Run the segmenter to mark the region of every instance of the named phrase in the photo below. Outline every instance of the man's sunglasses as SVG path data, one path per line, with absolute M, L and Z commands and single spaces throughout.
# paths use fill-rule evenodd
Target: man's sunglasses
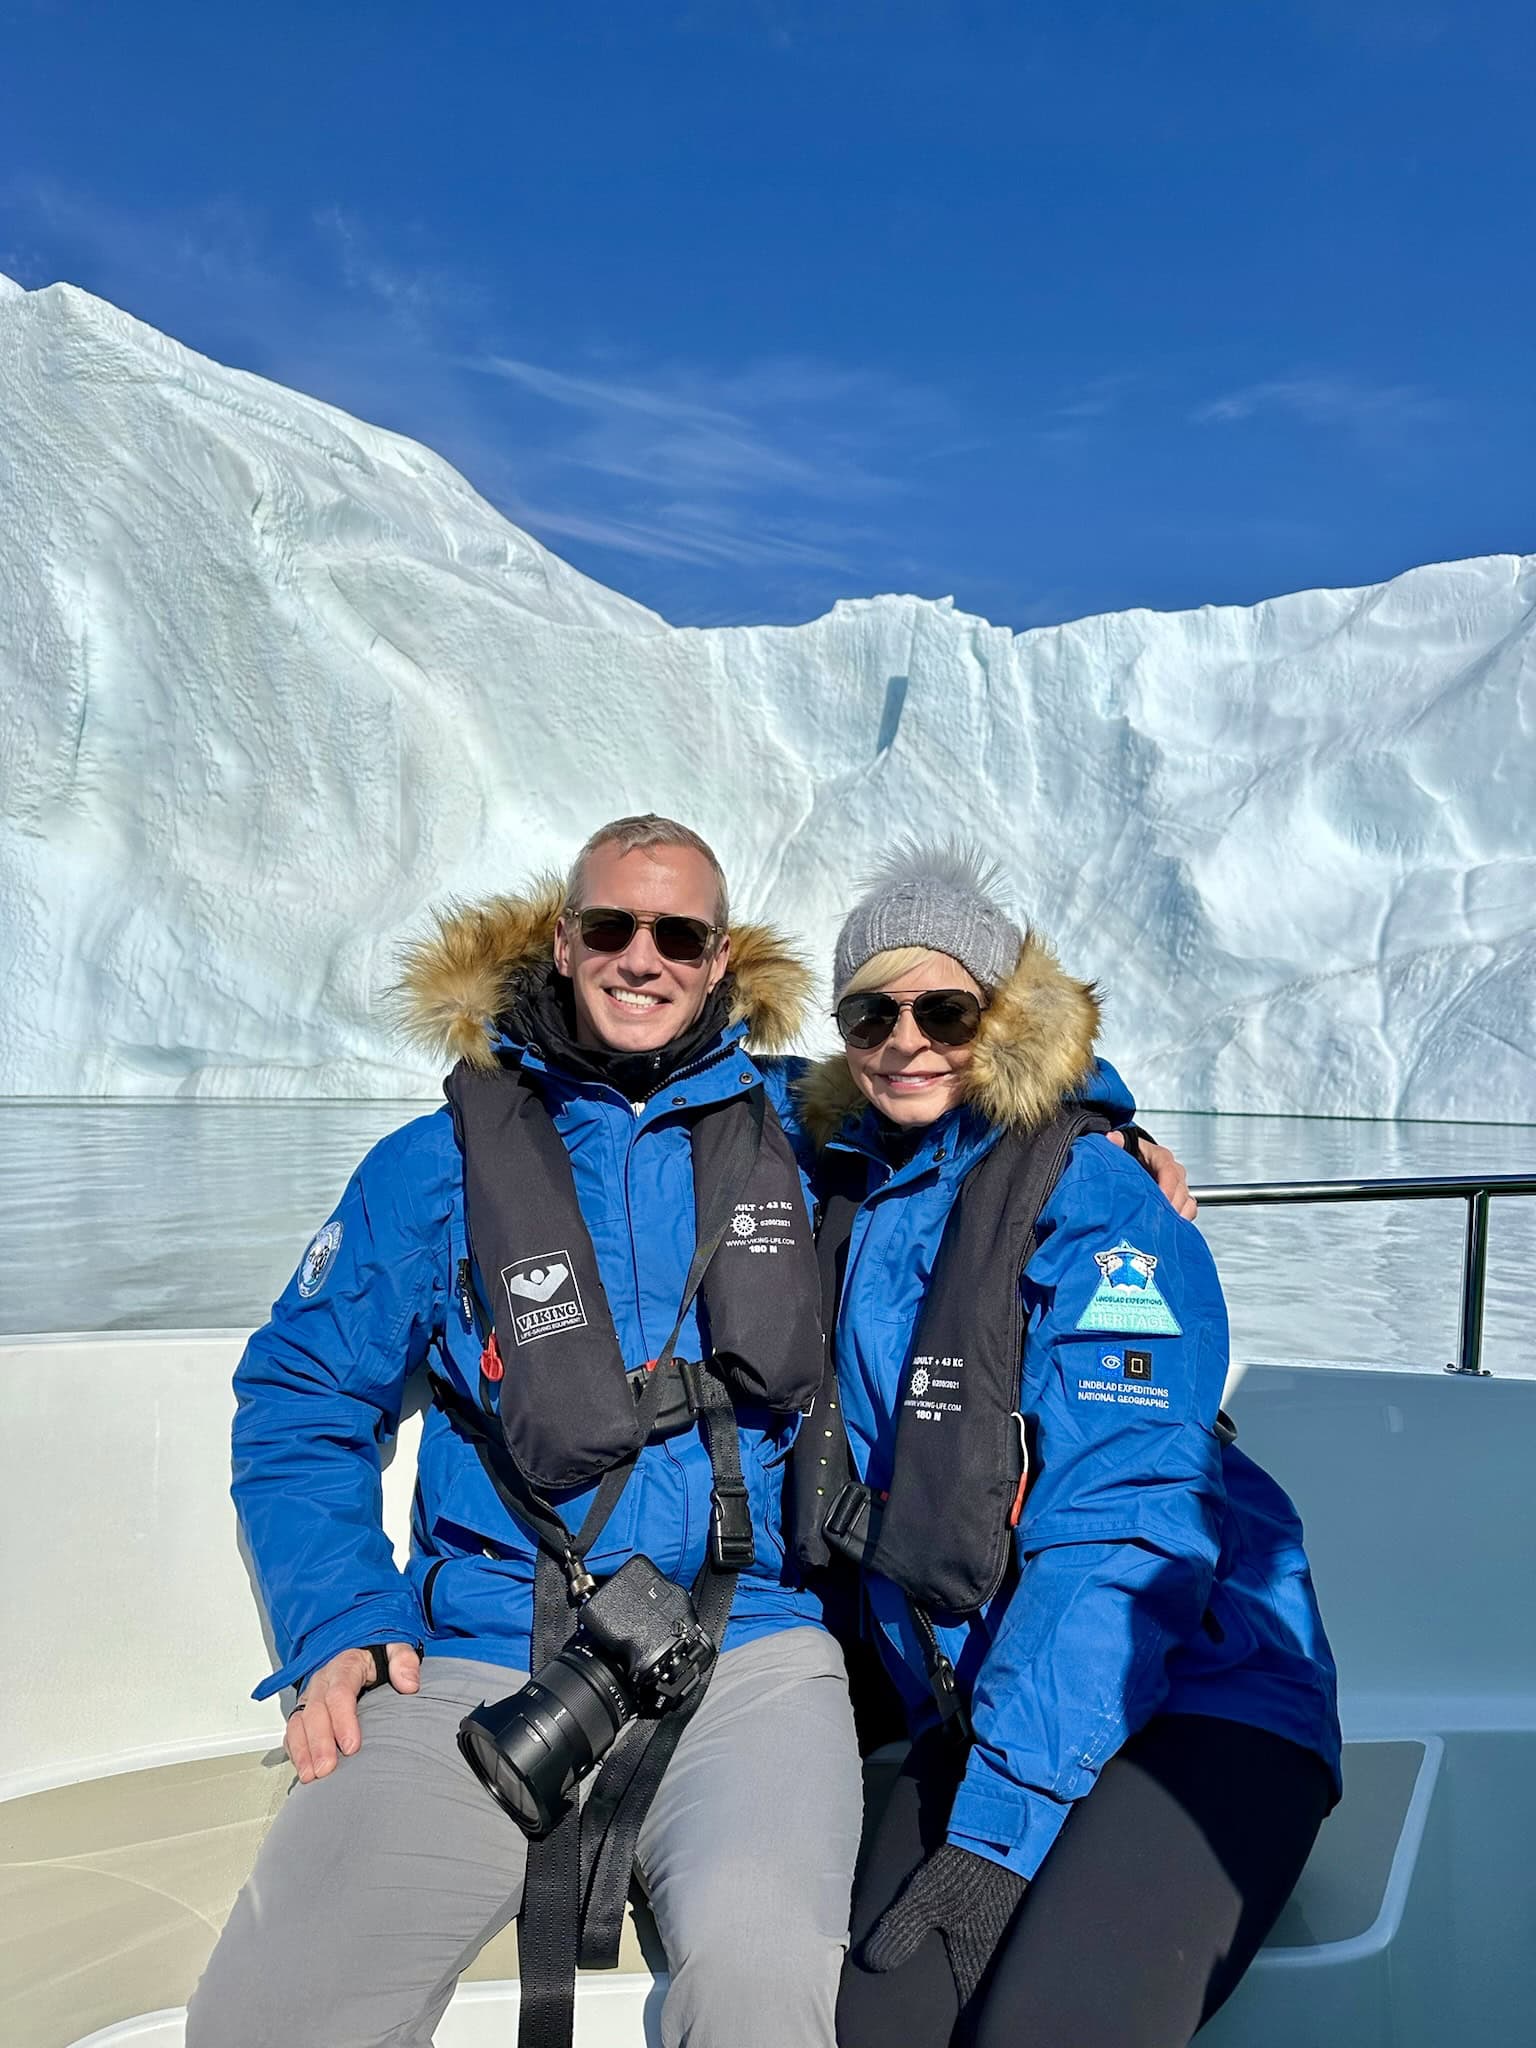
M 902 1010 L 908 1008 L 919 1031 L 932 1043 L 952 1047 L 971 1044 L 979 1030 L 984 1005 L 973 992 L 957 990 L 931 990 L 909 999 L 881 992 L 849 994 L 840 1000 L 833 1013 L 840 1036 L 847 1045 L 859 1050 L 871 1050 L 883 1044 L 895 1030 Z
M 616 908 L 595 907 L 568 914 L 576 924 L 585 947 L 594 952 L 612 955 L 621 954 L 631 943 L 641 925 L 650 928 L 657 953 L 673 963 L 697 964 L 707 957 L 720 929 L 696 918 L 672 914 L 647 916 Z

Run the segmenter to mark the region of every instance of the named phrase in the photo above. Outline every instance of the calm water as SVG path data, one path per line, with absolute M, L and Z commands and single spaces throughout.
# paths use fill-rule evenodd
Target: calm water
M 0 1104 L 0 1333 L 142 1328 L 248 1328 L 259 1322 L 364 1151 L 426 1104 L 389 1102 L 306 1104 Z M 1455 1353 L 1463 1212 L 1460 1202 L 1280 1211 L 1208 1211 L 1202 1221 L 1227 1287 L 1237 1357 L 1348 1360 L 1440 1369 Z M 1218 1117 L 1145 1113 L 1148 1125 L 1180 1154 L 1196 1183 L 1487 1172 L 1530 1173 L 1536 1166 L 1536 1127 Z M 1484 1364 L 1497 1372 L 1536 1374 L 1536 1199 L 1494 1203 Z

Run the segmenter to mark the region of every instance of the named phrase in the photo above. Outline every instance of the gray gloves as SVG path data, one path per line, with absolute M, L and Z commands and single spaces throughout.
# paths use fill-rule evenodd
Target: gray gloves
M 934 1852 L 913 1874 L 894 1904 L 886 1910 L 862 1943 L 859 1959 L 867 1969 L 879 1973 L 902 1967 L 934 1928 L 941 1933 L 962 2006 L 968 2004 L 1027 1890 L 1027 1881 L 1002 1865 L 947 1843 Z

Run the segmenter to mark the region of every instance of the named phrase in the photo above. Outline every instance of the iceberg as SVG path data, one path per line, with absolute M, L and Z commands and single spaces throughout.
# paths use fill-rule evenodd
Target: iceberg
M 683 817 L 717 845 L 738 909 L 796 930 L 820 964 L 857 881 L 896 834 L 963 834 L 996 854 L 1017 904 L 1106 995 L 1106 1047 L 1148 1106 L 1177 1109 L 1536 1121 L 1536 557 L 1503 556 L 1417 569 L 1382 584 L 1167 615 L 1141 610 L 1015 633 L 932 598 L 860 597 L 801 627 L 682 629 L 578 573 L 512 525 L 429 450 L 268 382 L 215 364 L 77 288 L 23 289 L 0 287 L 0 1094 L 412 1097 L 437 1079 L 397 1037 L 387 996 L 398 947 L 438 902 L 503 888 L 568 858 L 604 817 L 651 808 Z

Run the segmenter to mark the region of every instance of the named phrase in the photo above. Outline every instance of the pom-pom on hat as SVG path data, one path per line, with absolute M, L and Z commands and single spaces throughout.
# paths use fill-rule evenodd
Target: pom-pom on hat
M 941 845 L 898 844 L 874 873 L 842 927 L 836 944 L 834 970 L 835 995 L 840 997 L 858 970 L 875 954 L 910 946 L 942 952 L 959 961 L 983 988 L 991 991 L 1005 981 L 1016 965 L 1025 936 L 995 897 L 1002 880 L 1000 870 L 974 847 L 957 840 Z

